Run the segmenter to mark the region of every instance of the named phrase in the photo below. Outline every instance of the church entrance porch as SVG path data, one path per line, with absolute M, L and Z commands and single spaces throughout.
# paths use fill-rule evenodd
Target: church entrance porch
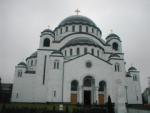
M 91 91 L 84 91 L 84 105 L 91 105 Z

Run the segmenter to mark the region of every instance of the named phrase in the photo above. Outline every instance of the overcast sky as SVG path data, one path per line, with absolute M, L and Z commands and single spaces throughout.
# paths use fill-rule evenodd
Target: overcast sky
M 13 82 L 14 73 L 15 67 L 19 62 L 24 60 L 38 48 L 39 46 L 40 33 L 49 25 L 52 30 L 65 18 L 71 15 L 75 15 L 75 9 L 79 8 L 81 12 L 80 14 L 88 17 L 94 21 L 101 30 L 103 40 L 109 34 L 111 29 L 113 29 L 113 32 L 119 35 L 122 41 L 123 51 L 125 54 L 126 68 L 132 65 L 136 67 L 140 72 L 141 81 L 142 87 L 142 91 L 147 85 L 147 77 L 150 76 L 150 31 L 150 0 L 0 0 L 0 77 L 2 78 L 2 82 Z

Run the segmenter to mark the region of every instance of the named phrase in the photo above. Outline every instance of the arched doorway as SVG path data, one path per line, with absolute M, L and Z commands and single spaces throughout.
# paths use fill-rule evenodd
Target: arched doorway
M 83 80 L 83 99 L 84 105 L 91 105 L 93 101 L 94 90 L 93 90 L 95 83 L 95 79 L 94 81 L 93 77 L 89 76 L 86 76 Z
M 106 82 L 104 81 L 100 81 L 99 84 L 99 103 L 100 105 L 104 105 L 105 103 L 106 89 Z

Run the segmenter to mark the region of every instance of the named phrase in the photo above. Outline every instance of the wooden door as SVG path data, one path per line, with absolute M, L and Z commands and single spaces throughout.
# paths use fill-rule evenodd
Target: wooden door
M 77 104 L 77 94 L 71 94 L 71 104 Z
M 103 94 L 99 94 L 99 103 L 100 105 L 104 105 L 104 95 Z

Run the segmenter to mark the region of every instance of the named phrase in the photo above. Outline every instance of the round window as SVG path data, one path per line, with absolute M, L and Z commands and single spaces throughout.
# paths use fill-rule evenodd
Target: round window
M 87 68 L 91 68 L 92 66 L 92 62 L 91 61 L 87 61 L 86 64 L 86 65 Z

